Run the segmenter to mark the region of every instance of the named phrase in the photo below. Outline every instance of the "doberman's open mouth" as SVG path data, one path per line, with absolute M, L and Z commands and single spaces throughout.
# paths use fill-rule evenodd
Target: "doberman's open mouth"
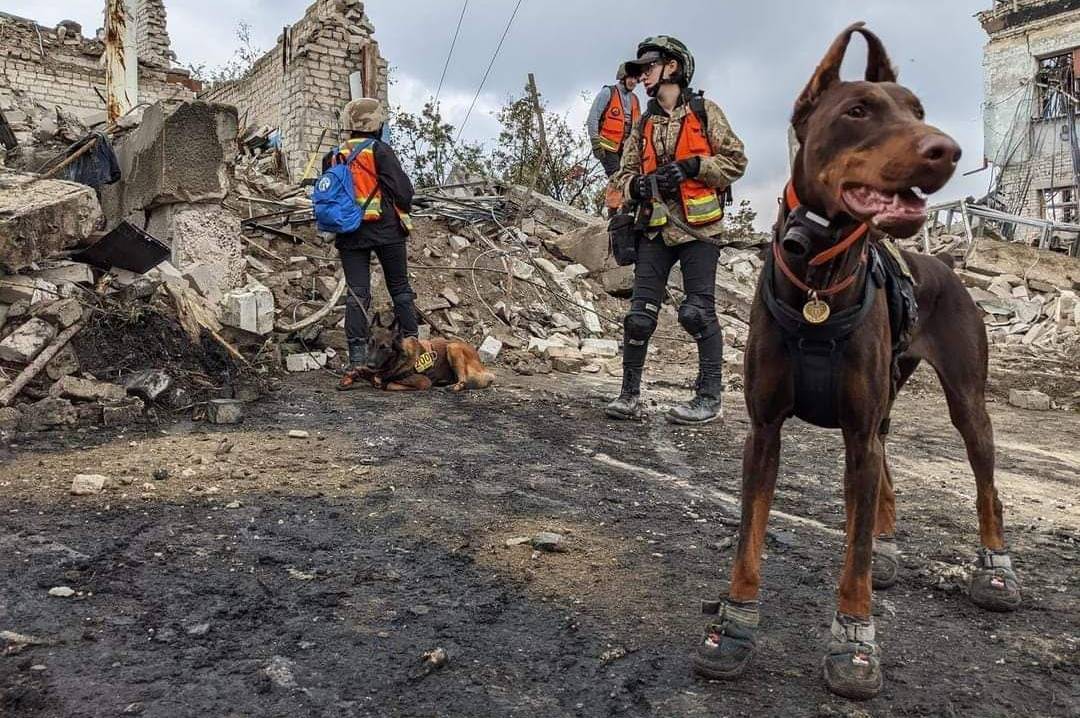
M 868 221 L 873 225 L 885 229 L 900 225 L 922 224 L 927 218 L 925 194 L 918 188 L 914 187 L 892 192 L 882 190 L 866 185 L 851 185 L 842 190 L 842 200 L 851 215 L 861 220 Z

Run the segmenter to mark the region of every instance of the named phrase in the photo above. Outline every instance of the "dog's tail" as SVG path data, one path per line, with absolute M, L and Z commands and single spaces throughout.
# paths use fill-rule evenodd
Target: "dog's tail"
M 470 376 L 466 383 L 468 389 L 473 390 L 486 389 L 495 383 L 495 374 L 489 371 L 484 371 Z

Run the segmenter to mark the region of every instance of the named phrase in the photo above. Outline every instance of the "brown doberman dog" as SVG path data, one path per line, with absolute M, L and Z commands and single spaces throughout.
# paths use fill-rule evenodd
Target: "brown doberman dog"
M 756 647 L 761 554 L 778 471 L 781 427 L 790 416 L 843 430 L 846 464 L 844 483 L 846 549 L 823 675 L 831 691 L 854 699 L 875 696 L 882 686 L 880 654 L 871 617 L 872 587 L 886 587 L 896 580 L 895 497 L 882 443 L 895 394 L 923 359 L 936 370 L 947 399 L 951 420 L 962 436 L 976 480 L 980 544 L 968 592 L 975 603 L 990 610 L 1014 610 L 1020 604 L 1020 586 L 1005 549 L 1001 504 L 994 486 L 994 442 L 984 397 L 988 360 L 987 340 L 980 313 L 949 265 L 935 257 L 887 251 L 883 237 L 912 237 L 926 220 L 925 196 L 942 188 L 953 174 L 962 151 L 952 138 L 924 121 L 924 110 L 913 92 L 896 83 L 896 74 L 879 39 L 857 22 L 835 40 L 795 104 L 792 122 L 800 144 L 774 236 L 773 250 L 763 269 L 751 315 L 745 359 L 745 394 L 751 426 L 744 448 L 739 542 L 726 601 L 706 602 L 706 612 L 716 614 L 694 656 L 695 671 L 709 678 L 732 678 L 743 673 Z M 865 81 L 840 81 L 840 67 L 853 33 L 863 35 L 869 48 Z M 908 274 L 908 322 L 904 327 L 888 289 Z
M 403 338 L 395 320 L 383 327 L 381 315 L 376 314 L 370 329 L 366 369 L 374 386 L 391 391 L 425 391 L 434 386 L 449 386 L 452 391 L 488 388 L 496 377 L 484 367 L 476 349 L 467 343 L 442 339 L 420 340 L 414 337 Z

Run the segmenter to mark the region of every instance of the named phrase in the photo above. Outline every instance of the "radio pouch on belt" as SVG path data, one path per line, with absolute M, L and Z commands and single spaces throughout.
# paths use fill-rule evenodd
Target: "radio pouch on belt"
M 617 265 L 622 266 L 633 265 L 637 259 L 637 248 L 640 232 L 636 227 L 635 216 L 621 211 L 609 220 L 608 229 L 610 251 Z

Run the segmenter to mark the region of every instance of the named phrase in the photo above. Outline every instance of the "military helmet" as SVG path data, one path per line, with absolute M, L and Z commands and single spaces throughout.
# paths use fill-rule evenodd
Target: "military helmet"
M 639 65 L 663 59 L 676 59 L 680 65 L 680 72 L 671 78 L 683 87 L 688 86 L 692 80 L 695 67 L 694 58 L 684 43 L 674 37 L 662 35 L 647 38 L 638 44 L 637 53 L 637 61 Z
M 353 100 L 346 104 L 341 113 L 340 118 L 341 129 L 345 131 L 366 132 L 378 132 L 382 126 L 388 119 L 388 115 L 382 103 L 378 99 L 365 97 Z
M 616 77 L 616 81 L 622 81 L 629 75 L 628 68 L 629 63 L 625 62 L 620 64 L 617 70 Z

